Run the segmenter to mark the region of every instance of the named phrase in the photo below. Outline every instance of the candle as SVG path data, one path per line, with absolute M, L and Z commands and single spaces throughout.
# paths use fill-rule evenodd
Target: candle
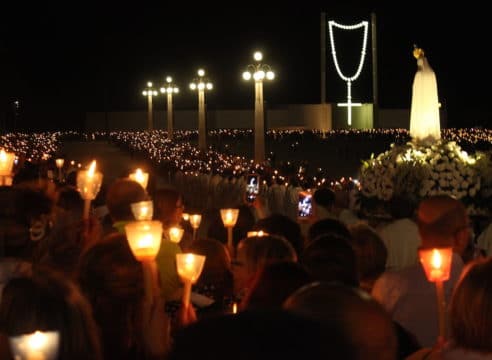
M 2 149 L 1 151 L 0 149 L 0 176 L 10 176 L 12 172 L 15 158 L 15 154 L 7 152 Z
M 97 195 L 100 189 L 102 182 L 103 177 L 102 173 L 96 171 L 96 162 L 97 161 L 93 160 L 88 170 L 79 170 L 77 173 L 77 188 L 80 193 L 81 197 L 85 200 L 93 200 Z
M 147 172 L 143 172 L 140 168 L 137 168 L 135 172 L 130 174 L 129 177 L 129 179 L 139 183 L 144 189 L 146 189 L 148 184 L 148 179 L 149 175 Z
M 192 284 L 197 281 L 203 269 L 204 264 L 205 260 L 205 256 L 193 254 L 194 253 L 183 253 L 179 254 L 176 254 L 176 258 L 177 272 L 184 284 L 182 302 L 185 307 L 189 306 L 190 301 L 191 289 Z
M 131 209 L 134 216 L 136 220 L 152 220 L 153 212 L 153 202 L 149 200 L 150 201 L 145 201 L 134 203 L 131 204 Z
M 443 248 L 419 249 L 420 262 L 421 262 L 427 277 L 428 281 L 432 282 L 439 281 L 444 281 L 448 280 L 450 276 L 450 272 L 452 257 L 452 248 L 450 247 L 448 248 Z
M 236 223 L 238 218 L 239 213 L 239 209 L 221 209 L 220 212 L 223 223 L 225 227 L 231 227 L 235 226 Z
M 138 221 L 130 222 L 125 225 L 125 231 L 130 248 L 136 259 L 140 261 L 150 261 L 154 260 L 160 248 L 162 237 L 162 223 L 159 221 L 148 221 Z
M 193 229 L 198 229 L 200 225 L 201 221 L 201 215 L 199 214 L 191 214 L 193 215 L 189 215 L 189 220 L 191 225 Z
M 59 339 L 59 334 L 55 331 L 46 332 L 36 331 L 36 332 L 9 338 L 9 342 L 15 359 L 30 360 L 53 360 L 57 358 Z
M 62 170 L 64 163 L 64 159 L 62 158 L 57 158 L 55 161 L 56 165 L 58 169 L 58 179 L 61 183 L 62 179 Z
M 171 227 L 168 232 L 169 234 L 169 238 L 171 242 L 178 243 L 180 242 L 184 233 L 184 229 L 177 227 Z
M 83 219 L 87 220 L 89 217 L 90 207 L 90 203 L 97 195 L 100 189 L 102 182 L 103 177 L 102 173 L 96 171 L 96 162 L 94 159 L 88 170 L 79 170 L 77 173 L 77 187 L 81 197 L 84 201 Z
M 233 314 L 237 314 L 237 309 L 238 311 L 237 307 L 237 303 L 235 301 L 232 306 L 232 312 Z
M 258 237 L 266 236 L 270 235 L 266 232 L 262 230 L 258 230 L 260 231 L 248 231 L 247 233 L 247 237 Z
M 182 219 L 185 221 L 189 221 L 190 217 L 191 216 L 187 213 L 182 213 Z

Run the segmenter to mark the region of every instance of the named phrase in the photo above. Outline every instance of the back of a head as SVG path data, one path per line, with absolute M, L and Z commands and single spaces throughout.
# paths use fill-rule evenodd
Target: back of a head
M 421 237 L 423 247 L 440 247 L 453 246 L 455 236 L 458 231 L 468 227 L 468 216 L 465 208 L 462 202 L 449 196 L 443 195 L 428 197 L 420 202 L 418 209 L 418 223 L 419 233 Z
M 352 236 L 349 238 L 349 242 L 354 250 L 356 257 L 357 269 L 360 280 L 369 279 L 375 279 L 385 271 L 385 269 L 387 258 L 387 249 L 383 241 L 377 232 L 367 224 L 361 222 L 349 226 L 349 230 Z
M 258 231 L 263 230 L 269 234 L 282 236 L 290 242 L 296 251 L 299 256 L 302 251 L 303 247 L 303 242 L 301 230 L 300 225 L 287 216 L 280 214 L 274 214 L 265 218 L 258 220 L 254 226 L 252 230 Z
M 467 350 L 484 352 L 489 354 L 492 353 L 492 334 L 490 330 L 492 326 L 492 259 L 488 258 L 484 260 L 478 260 L 469 264 L 467 268 L 462 272 L 462 277 L 456 286 L 451 299 L 450 308 L 450 316 L 451 338 L 456 346 Z
M 313 241 L 322 235 L 333 234 L 338 236 L 347 238 L 351 236 L 349 231 L 346 225 L 340 221 L 336 219 L 328 218 L 324 218 L 326 219 L 319 220 L 315 222 L 309 227 L 307 237 L 307 244 Z
M 394 196 L 389 203 L 391 216 L 395 219 L 412 218 L 413 220 L 415 213 L 415 205 L 413 201 L 407 196 Z
M 350 286 L 358 286 L 358 281 L 355 252 L 349 244 L 347 239 L 332 234 L 330 235 L 323 235 L 319 237 L 305 248 L 299 260 L 314 280 L 325 281 L 335 281 L 343 283 Z
M 205 359 L 228 360 L 232 358 L 240 360 L 261 359 L 290 359 L 294 360 L 314 358 L 343 358 L 339 349 L 340 345 L 337 334 L 333 334 L 333 339 L 327 340 L 321 333 L 321 326 L 314 321 L 282 310 L 270 310 L 268 311 L 246 311 L 233 315 L 205 319 L 191 325 L 178 332 L 174 338 L 173 347 L 168 358 L 170 360 L 181 360 L 197 358 Z
M 124 234 L 115 233 L 107 236 L 99 242 L 92 246 L 81 258 L 78 269 L 78 280 L 81 287 L 91 301 L 98 299 L 104 299 L 115 302 L 136 303 L 143 297 L 143 274 L 141 265 L 134 257 Z
M 299 263 L 291 262 L 278 262 L 276 263 L 268 264 L 261 269 L 256 275 L 251 288 L 243 300 L 243 307 L 250 309 L 254 308 L 265 309 L 280 308 L 289 295 L 302 286 L 308 284 L 311 280 L 311 278 L 305 269 Z
M 285 238 L 272 235 L 266 236 L 254 236 L 245 238 L 239 242 L 238 249 L 238 258 L 240 253 L 244 254 L 244 258 L 247 267 L 254 272 L 265 264 L 282 261 L 297 261 L 297 255 L 293 247 Z
M 328 334 L 339 333 L 348 346 L 346 350 L 350 358 L 357 359 L 367 359 L 390 360 L 396 359 L 397 342 L 392 320 L 383 307 L 363 291 L 337 283 L 315 282 L 300 288 L 287 299 L 284 304 L 285 309 L 294 313 L 320 322 Z
M 136 182 L 123 177 L 112 182 L 108 189 L 106 196 L 106 203 L 110 215 L 113 221 L 132 221 L 134 218 L 131 208 L 131 204 L 134 203 L 148 200 L 148 195 L 143 187 Z
M 75 285 L 58 273 L 50 269 L 40 267 L 34 269 L 32 277 L 17 278 L 9 281 L 4 289 L 0 306 L 0 331 L 10 336 L 16 336 L 33 332 L 37 330 L 44 331 L 56 331 L 60 332 L 59 359 L 73 359 L 77 360 L 98 359 L 102 358 L 97 327 L 92 317 L 90 305 Z
M 176 210 L 176 207 L 180 198 L 182 201 L 182 196 L 177 190 L 170 188 L 160 188 L 155 191 L 153 195 L 154 209 L 155 218 L 160 220 L 164 222 L 172 217 Z
M 227 248 L 219 240 L 203 238 L 193 242 L 188 250 L 193 253 L 206 256 L 206 260 L 201 274 L 197 284 L 199 287 L 201 283 L 206 286 L 214 285 L 213 288 L 217 290 L 217 295 L 222 296 L 232 295 L 233 288 L 231 266 L 231 260 Z
M 101 329 L 101 337 L 106 357 L 110 354 L 116 358 L 121 358 L 129 346 L 139 348 L 142 342 L 139 336 L 140 325 L 137 314 L 144 295 L 144 280 L 142 266 L 133 256 L 124 234 L 115 233 L 106 237 L 91 247 L 82 257 L 79 264 L 78 280 L 82 290 L 92 304 L 95 319 Z M 127 342 L 131 339 L 131 345 Z
M 335 192 L 332 190 L 328 188 L 319 188 L 314 192 L 313 197 L 314 202 L 319 206 L 321 206 L 327 209 L 331 208 L 334 205 L 335 201 Z

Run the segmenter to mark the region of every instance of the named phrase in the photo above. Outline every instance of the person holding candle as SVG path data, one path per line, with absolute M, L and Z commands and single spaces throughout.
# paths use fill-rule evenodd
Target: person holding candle
M 155 291 L 155 286 L 145 286 L 154 280 L 150 278 L 150 272 L 144 271 L 142 265 L 133 255 L 124 235 L 115 233 L 109 235 L 86 252 L 80 262 L 78 272 L 78 281 L 83 291 L 93 306 L 95 319 L 100 326 L 103 345 L 106 359 L 144 359 L 150 355 L 158 359 L 168 350 L 169 340 L 169 321 L 164 311 L 164 303 L 160 293 Z M 148 294 L 144 288 L 151 290 Z
M 91 360 L 103 360 L 98 328 L 92 316 L 91 306 L 75 284 L 66 278 L 62 274 L 44 266 L 37 266 L 30 275 L 10 280 L 4 289 L 0 307 L 0 332 L 9 336 L 17 336 L 37 332 L 58 331 L 59 335 L 58 355 L 56 359 Z
M 431 347 L 437 340 L 439 332 L 438 327 L 438 314 L 436 302 L 436 290 L 434 284 L 428 281 L 421 264 L 416 264 L 397 271 L 388 271 L 382 274 L 375 283 L 371 294 L 389 311 L 395 321 L 399 322 L 402 326 L 415 335 L 422 346 Z M 436 195 L 422 200 L 418 207 L 417 214 L 417 222 L 423 248 L 432 248 L 451 247 L 453 252 L 450 276 L 449 280 L 444 282 L 444 297 L 445 301 L 449 300 L 452 291 L 464 266 L 462 257 L 470 241 L 470 222 L 464 205 L 458 200 L 445 195 Z

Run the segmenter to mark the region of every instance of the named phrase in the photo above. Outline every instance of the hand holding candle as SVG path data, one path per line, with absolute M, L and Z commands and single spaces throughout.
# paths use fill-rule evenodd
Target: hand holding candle
M 204 264 L 205 260 L 205 256 L 198 255 L 191 253 L 181 253 L 176 255 L 177 272 L 184 284 L 183 296 L 182 301 L 184 306 L 186 307 L 190 304 L 191 287 L 198 279 L 203 269 Z

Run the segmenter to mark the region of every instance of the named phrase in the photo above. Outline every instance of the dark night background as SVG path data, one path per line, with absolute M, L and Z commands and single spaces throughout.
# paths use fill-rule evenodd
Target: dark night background
M 207 97 L 208 108 L 253 108 L 253 85 L 241 80 L 241 73 L 252 60 L 252 52 L 257 49 L 264 51 L 264 62 L 272 66 L 277 76 L 275 81 L 264 86 L 265 99 L 270 106 L 292 103 L 320 103 L 320 13 L 325 10 L 328 18 L 347 25 L 369 19 L 372 11 L 376 14 L 379 82 L 379 103 L 381 108 L 409 108 L 411 100 L 411 84 L 417 67 L 411 52 L 414 43 L 424 48 L 437 77 L 440 101 L 447 110 L 449 127 L 490 126 L 492 114 L 489 104 L 491 76 L 489 55 L 490 31 L 486 12 L 479 7 L 469 8 L 447 6 L 438 10 L 425 10 L 426 3 L 396 4 L 389 6 L 346 3 L 342 6 L 309 2 L 281 3 L 275 7 L 252 3 L 233 2 L 223 7 L 210 3 L 198 7 L 194 2 L 179 4 L 164 2 L 154 5 L 139 3 L 123 4 L 76 2 L 35 4 L 18 2 L 3 6 L 0 25 L 0 125 L 11 124 L 17 111 L 16 128 L 26 130 L 80 129 L 87 111 L 146 111 L 146 99 L 140 94 L 149 79 L 159 87 L 167 74 L 173 76 L 182 91 L 175 99 L 175 109 L 195 109 L 197 96 L 187 88 L 199 67 L 203 67 L 214 84 L 214 90 Z M 353 86 L 353 101 L 371 102 L 372 97 L 371 72 L 371 52 L 369 43 L 363 73 Z M 334 102 L 345 99 L 345 84 L 336 74 L 327 43 L 327 101 Z M 360 52 L 360 34 L 357 43 L 345 48 L 337 41 L 337 52 L 347 68 L 346 74 L 352 73 Z M 165 109 L 163 97 L 155 100 L 155 109 Z M 14 103 L 18 99 L 21 107 L 16 111 Z

